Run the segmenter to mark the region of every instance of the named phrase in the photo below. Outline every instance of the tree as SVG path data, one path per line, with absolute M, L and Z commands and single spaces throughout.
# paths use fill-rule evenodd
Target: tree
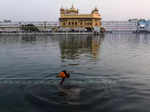
M 31 24 L 26 24 L 28 25 L 21 25 L 21 30 L 27 32 L 39 32 L 39 30 L 35 25 Z

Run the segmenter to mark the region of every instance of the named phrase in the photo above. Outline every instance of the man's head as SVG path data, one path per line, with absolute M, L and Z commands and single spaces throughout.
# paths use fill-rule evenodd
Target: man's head
M 64 72 L 67 78 L 71 77 L 70 76 L 70 73 L 65 70 L 61 71 Z

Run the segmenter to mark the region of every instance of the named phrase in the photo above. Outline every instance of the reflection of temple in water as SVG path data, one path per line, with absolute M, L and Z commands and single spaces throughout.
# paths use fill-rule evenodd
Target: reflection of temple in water
M 88 36 L 86 35 L 81 37 L 72 36 L 66 37 L 62 37 L 62 40 L 60 42 L 61 55 L 62 59 L 78 59 L 81 54 L 90 54 L 93 58 L 97 58 L 99 54 L 100 45 L 102 40 L 104 39 L 98 36 Z

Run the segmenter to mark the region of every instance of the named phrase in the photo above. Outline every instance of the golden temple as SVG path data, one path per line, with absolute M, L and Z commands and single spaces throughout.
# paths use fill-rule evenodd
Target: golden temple
M 93 27 L 99 27 L 100 29 L 101 25 L 101 16 L 98 9 L 96 8 L 93 10 L 92 11 L 90 14 L 79 14 L 79 10 L 73 7 L 75 6 L 71 5 L 73 6 L 69 9 L 67 9 L 61 8 L 60 11 L 60 17 L 59 19 L 60 27 L 65 28 L 75 29 L 76 28 L 84 28 L 90 31 L 91 31 L 95 28 Z

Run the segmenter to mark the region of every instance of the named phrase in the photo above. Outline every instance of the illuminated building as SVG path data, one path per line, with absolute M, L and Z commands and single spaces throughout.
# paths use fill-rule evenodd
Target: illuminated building
M 62 8 L 60 10 L 60 17 L 59 19 L 60 27 L 65 28 L 75 29 L 82 28 L 86 28 L 88 30 L 92 30 L 96 27 L 99 27 L 100 29 L 101 25 L 101 14 L 100 16 L 99 11 L 96 7 L 90 14 L 79 14 L 79 10 L 75 8 L 74 7 L 73 5 L 70 9 L 66 9 Z

